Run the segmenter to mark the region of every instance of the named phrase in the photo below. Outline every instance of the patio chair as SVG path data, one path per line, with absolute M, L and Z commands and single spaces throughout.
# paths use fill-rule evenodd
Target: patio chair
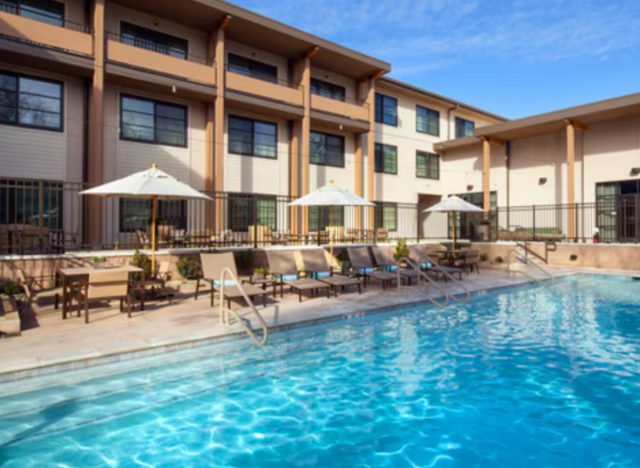
M 467 273 L 471 273 L 475 270 L 478 274 L 480 273 L 479 266 L 479 260 L 480 256 L 477 250 L 469 250 L 461 253 L 459 258 L 454 261 L 454 266 L 461 269 Z
M 150 242 L 148 234 L 144 231 L 140 230 L 136 230 L 137 246 L 139 248 L 146 248 L 150 246 Z
M 305 291 L 314 294 L 321 290 L 327 290 L 327 297 L 330 297 L 330 285 L 325 282 L 310 278 L 300 278 L 294 255 L 292 251 L 269 251 L 267 254 L 270 272 L 277 282 L 280 287 L 281 296 L 282 298 L 285 285 L 298 294 L 299 302 L 302 302 L 302 296 Z
M 353 286 L 357 286 L 359 294 L 363 293 L 360 279 L 339 275 L 334 275 L 333 268 L 329 265 L 324 249 L 316 249 L 302 250 L 301 254 L 304 266 L 304 270 L 307 276 L 312 279 L 316 279 L 322 282 L 329 284 L 331 289 L 337 298 L 339 289 L 344 291 L 346 287 Z
M 443 265 L 433 260 L 433 256 L 438 254 L 424 244 L 416 244 L 408 246 L 411 258 L 413 260 L 417 263 L 422 271 L 433 275 L 437 278 L 440 277 L 446 281 L 448 280 L 446 274 L 453 276 L 457 275 L 461 281 L 463 271 L 461 268 Z
M 403 280 L 404 279 L 410 286 L 414 278 L 417 284 L 419 280 L 419 274 L 416 270 L 403 268 L 399 265 L 398 265 L 393 256 L 393 248 L 389 246 L 375 246 L 371 248 L 376 263 L 382 271 L 397 272 Z
M 144 284 L 144 288 L 151 287 L 152 291 L 157 290 L 160 296 L 166 298 L 169 304 L 172 305 L 172 299 L 175 294 L 167 285 L 170 275 L 170 263 L 167 261 L 161 261 L 157 270 L 151 278 L 145 279 Z
M 129 271 L 109 271 L 108 269 L 103 271 L 93 271 L 89 274 L 89 278 L 85 287 L 81 288 L 78 294 L 81 301 L 84 302 L 85 318 L 85 323 L 89 323 L 89 305 L 90 301 L 120 299 L 120 311 L 123 311 L 123 304 L 126 300 L 128 317 L 131 318 L 133 303 L 133 297 L 129 288 Z M 78 313 L 80 312 L 78 307 Z
M 364 286 L 366 287 L 368 281 L 373 280 L 380 281 L 384 290 L 389 285 L 397 281 L 397 274 L 387 271 L 377 271 L 371 259 L 369 252 L 368 247 L 347 247 L 347 253 L 349 257 L 352 269 L 356 277 L 363 277 Z
M 39 294 L 36 292 L 34 287 L 36 283 L 35 278 L 27 275 L 21 268 L 17 268 L 16 273 L 18 281 L 24 292 L 25 302 L 21 307 L 30 307 L 37 298 Z M 56 289 L 47 290 L 48 295 L 53 295 L 54 299 L 54 308 L 58 310 L 61 297 L 63 292 L 61 288 L 54 288 Z M 72 289 L 73 292 L 77 289 L 77 285 L 73 285 L 76 289 Z M 71 300 L 76 296 L 72 295 Z
M 210 306 L 214 307 L 214 292 L 220 293 L 222 285 L 221 281 L 224 269 L 229 269 L 236 279 L 238 276 L 237 269 L 232 251 L 224 253 L 201 253 L 200 256 L 203 275 L 203 279 L 211 285 L 210 296 Z M 228 307 L 231 308 L 231 301 L 244 298 L 243 291 L 253 301 L 254 297 L 261 296 L 263 305 L 266 306 L 266 301 L 267 291 L 250 284 L 237 285 L 235 280 L 229 278 L 224 280 L 224 296 L 220 300 L 227 300 Z M 200 278 L 196 286 L 195 297 L 197 300 L 200 286 Z

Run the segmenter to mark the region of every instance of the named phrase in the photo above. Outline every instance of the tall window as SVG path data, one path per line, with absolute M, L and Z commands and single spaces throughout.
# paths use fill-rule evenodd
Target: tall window
M 379 123 L 383 123 L 388 125 L 397 126 L 397 99 L 386 95 L 376 93 L 375 98 L 375 121 Z
M 188 58 L 188 41 L 184 39 L 132 24 L 125 22 L 121 22 L 121 41 L 126 44 L 183 59 Z
M 230 53 L 228 56 L 228 70 L 240 74 L 265 81 L 277 83 L 278 79 L 277 74 L 277 67 L 275 66 Z
M 47 23 L 57 26 L 64 26 L 64 21 L 65 7 L 64 3 L 51 0 L 3 0 L 0 3 L 0 11 L 4 11 Z
M 268 226 L 273 230 L 277 230 L 277 202 L 276 197 L 262 196 L 256 196 L 245 194 L 234 194 L 229 195 L 228 206 L 228 223 L 231 230 L 239 232 L 247 232 L 250 225 L 257 225 Z
M 127 140 L 183 147 L 187 147 L 187 107 L 183 106 L 130 96 L 121 95 L 121 104 L 120 135 L 121 140 Z
M 146 231 L 152 218 L 152 209 L 151 200 L 131 198 L 120 198 L 119 205 L 120 232 L 125 232 Z M 186 229 L 187 219 L 187 205 L 185 200 L 158 200 L 157 209 L 157 224 L 171 226 L 175 229 Z
M 421 151 L 416 151 L 416 177 L 423 178 L 434 179 L 436 180 L 440 178 L 440 158 L 438 154 Z
M 60 82 L 39 79 L 7 72 L 0 72 L 0 124 L 6 124 L 50 130 L 62 131 L 63 97 L 63 88 Z
M 340 206 L 331 207 L 325 206 L 311 206 L 309 209 L 309 230 L 314 231 L 323 230 L 329 226 L 344 226 L 344 207 Z
M 0 179 L 0 224 L 28 224 L 45 227 L 51 229 L 62 229 L 63 213 L 63 183 L 50 181 L 11 179 Z
M 475 127 L 475 123 L 473 121 L 467 120 L 456 116 L 455 121 L 455 134 L 456 138 L 460 138 L 469 136 L 473 136 Z
M 374 223 L 376 228 L 383 228 L 392 231 L 396 231 L 397 229 L 398 208 L 396 203 L 384 202 L 376 202 L 374 210 Z
M 336 100 L 345 101 L 346 91 L 345 87 L 324 81 L 312 77 L 311 82 L 311 93 Z
M 229 116 L 229 153 L 258 157 L 271 158 L 273 159 L 277 158 L 277 125 L 274 123 L 255 120 L 234 116 Z
M 313 164 L 340 167 L 345 167 L 344 144 L 344 137 L 335 135 L 317 132 L 311 132 L 311 149 L 310 162 Z
M 416 131 L 436 136 L 440 135 L 440 112 L 421 106 L 416 106 Z
M 375 146 L 375 171 L 380 173 L 397 174 L 397 147 L 395 146 L 376 143 Z

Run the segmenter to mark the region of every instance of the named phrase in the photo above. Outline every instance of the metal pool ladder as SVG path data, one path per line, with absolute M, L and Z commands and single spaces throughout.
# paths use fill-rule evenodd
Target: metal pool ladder
M 261 314 L 260 314 L 251 300 L 242 287 L 235 274 L 228 267 L 222 270 L 220 281 L 220 299 L 219 314 L 221 323 L 225 325 L 231 325 L 230 315 L 234 317 L 241 325 L 252 340 L 259 346 L 267 344 L 269 336 L 269 330 L 267 325 Z M 228 276 L 234 282 L 234 286 L 238 288 L 244 300 L 251 310 L 257 319 L 262 329 L 262 337 L 258 337 L 251 327 L 247 324 L 247 320 L 229 307 L 225 307 L 224 293 L 225 285 L 225 280 Z
M 420 268 L 419 264 L 406 257 L 401 258 L 397 263 L 405 263 L 417 272 L 420 280 L 420 278 L 428 283 L 442 293 L 445 300 L 443 303 L 437 301 L 433 298 L 429 296 L 426 296 L 429 301 L 442 308 L 447 306 L 451 300 L 460 304 L 469 302 L 470 298 L 470 291 L 462 281 L 456 279 L 434 262 L 427 256 L 420 262 L 426 261 L 430 263 L 433 269 L 439 272 L 457 286 L 464 291 L 464 299 L 461 299 L 451 293 L 439 284 Z M 400 273 L 397 269 L 398 285 L 400 285 Z
M 511 257 L 515 255 L 515 260 L 525 265 L 532 267 L 540 272 L 549 279 L 553 280 L 554 276 L 540 265 L 537 263 L 529 259 L 526 255 L 524 256 L 516 249 L 509 249 L 507 256 L 507 275 L 511 274 L 520 273 L 530 279 L 539 283 L 542 281 L 524 270 L 513 270 L 511 267 L 512 264 Z

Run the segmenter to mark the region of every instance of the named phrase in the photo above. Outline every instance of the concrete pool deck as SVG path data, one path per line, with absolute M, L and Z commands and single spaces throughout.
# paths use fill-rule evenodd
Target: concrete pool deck
M 64 367 L 75 368 L 108 362 L 108 359 L 127 357 L 124 353 L 165 352 L 195 343 L 239 335 L 238 346 L 255 346 L 238 324 L 227 326 L 220 324 L 217 309 L 209 307 L 209 294 L 204 294 L 196 301 L 189 290 L 182 290 L 170 306 L 166 300 L 149 302 L 144 312 L 134 312 L 131 319 L 114 307 L 91 308 L 91 323 L 85 325 L 83 317 L 72 316 L 66 320 L 62 320 L 60 311 L 54 311 L 52 307 L 37 310 L 37 326 L 23 331 L 22 336 L 0 339 L 0 382 L 36 375 L 40 372 Z M 266 308 L 257 307 L 273 333 L 296 324 L 315 323 L 334 318 L 357 315 L 367 311 L 425 301 L 425 285 L 383 290 L 378 285 L 370 285 L 360 295 L 356 292 L 345 292 L 337 298 L 307 298 L 300 304 L 294 294 L 285 295 L 284 300 L 271 301 Z M 484 268 L 480 274 L 464 275 L 464 283 L 471 292 L 481 291 L 531 282 L 531 278 L 521 275 L 507 275 L 504 269 Z M 579 273 L 639 275 L 640 271 L 623 271 L 545 267 L 555 277 Z M 438 283 L 453 294 L 463 292 L 454 283 Z M 431 288 L 430 297 L 442 297 L 441 293 Z M 545 279 L 539 273 L 538 279 Z

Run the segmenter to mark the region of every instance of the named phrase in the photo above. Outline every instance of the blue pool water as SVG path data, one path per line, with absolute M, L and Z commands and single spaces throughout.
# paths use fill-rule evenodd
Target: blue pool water
M 0 463 L 9 467 L 46 466 L 395 466 L 637 466 L 640 462 L 640 281 L 616 277 L 586 276 L 561 279 L 555 282 L 487 293 L 474 298 L 471 304 L 439 310 L 429 306 L 417 306 L 273 334 L 272 344 L 260 350 L 242 340 L 83 370 L 39 377 L 16 384 L 0 385 Z

